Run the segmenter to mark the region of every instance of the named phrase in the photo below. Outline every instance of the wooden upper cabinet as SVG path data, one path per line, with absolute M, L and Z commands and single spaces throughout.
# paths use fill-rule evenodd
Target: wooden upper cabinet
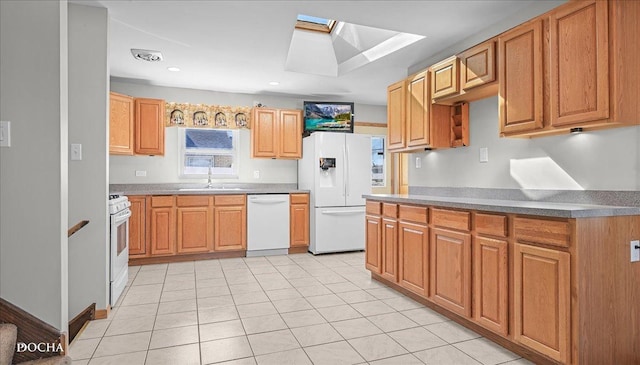
M 506 134 L 517 132 L 532 131 L 543 127 L 543 49 L 542 36 L 543 24 L 542 20 L 536 20 L 519 26 L 499 36 L 498 41 L 498 70 L 500 82 L 499 89 L 499 114 L 500 132 Z
M 430 144 L 429 127 L 430 108 L 429 87 L 429 73 L 424 71 L 407 80 L 408 92 L 408 100 L 406 118 L 407 137 L 406 141 L 408 147 L 426 145 Z
M 299 159 L 302 155 L 302 111 L 298 110 L 284 110 L 264 108 L 253 108 L 251 135 L 252 139 L 252 157 L 257 158 L 268 158 Z
M 431 95 L 432 99 L 436 99 L 452 95 L 458 93 L 459 91 L 458 69 L 459 61 L 455 55 L 431 67 L 432 78 L 431 83 Z
M 593 121 L 609 118 L 609 53 L 608 2 L 592 0 L 571 2 L 551 13 L 549 18 L 550 66 L 550 122 L 553 127 Z
M 457 57 L 460 59 L 460 77 L 461 89 L 465 91 L 472 88 L 492 82 L 496 80 L 495 59 L 495 42 L 492 40 L 478 45 L 464 52 Z
M 133 98 L 128 96 L 111 92 L 110 95 L 109 134 L 109 154 L 133 155 L 134 151 L 134 111 Z
M 277 154 L 277 137 L 278 129 L 277 127 L 278 111 L 274 109 L 260 108 L 254 108 L 253 110 L 251 134 L 252 138 L 252 157 L 270 157 L 275 158 Z
M 570 357 L 570 303 L 571 299 L 570 286 L 570 253 L 516 243 L 514 255 L 514 340 L 528 347 L 563 363 L 569 363 Z
M 280 110 L 279 117 L 279 135 L 280 139 L 279 144 L 278 157 L 283 158 L 300 159 L 302 156 L 302 138 L 303 118 L 301 110 Z
M 164 155 L 165 139 L 164 114 L 165 106 L 164 100 L 156 99 L 134 98 L 135 108 L 135 138 L 134 151 L 137 154 L 150 155 Z
M 402 80 L 389 86 L 387 90 L 387 146 L 388 150 L 394 150 L 401 149 L 406 147 L 405 132 L 406 108 L 406 81 Z
M 138 255 L 143 256 L 147 255 L 146 240 L 146 196 L 129 196 L 131 215 L 129 222 L 129 256 L 136 256 Z

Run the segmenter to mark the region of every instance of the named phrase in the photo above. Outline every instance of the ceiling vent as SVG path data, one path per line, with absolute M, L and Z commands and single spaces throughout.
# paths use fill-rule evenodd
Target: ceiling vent
M 163 60 L 163 57 L 160 51 L 156 51 L 140 49 L 131 49 L 131 52 L 134 58 L 145 61 L 152 62 L 158 62 Z

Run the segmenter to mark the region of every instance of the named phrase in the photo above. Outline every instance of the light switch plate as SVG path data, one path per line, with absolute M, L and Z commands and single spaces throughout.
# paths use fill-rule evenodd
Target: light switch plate
M 10 147 L 11 145 L 10 123 L 9 121 L 0 121 L 0 147 Z
M 630 261 L 633 262 L 640 262 L 640 240 L 636 240 L 634 241 L 630 241 L 630 257 L 631 257 Z
M 479 159 L 481 163 L 485 163 L 488 162 L 489 159 L 488 154 L 488 148 L 486 147 L 482 147 L 481 149 L 480 147 L 479 154 L 480 154 Z
M 416 169 L 420 169 L 421 167 L 421 159 L 420 157 L 416 157 L 415 165 Z
M 259 179 L 260 177 L 260 171 L 258 170 L 254 170 L 253 173 L 253 178 L 255 179 Z
M 82 145 L 80 144 L 71 144 L 71 160 L 82 160 Z

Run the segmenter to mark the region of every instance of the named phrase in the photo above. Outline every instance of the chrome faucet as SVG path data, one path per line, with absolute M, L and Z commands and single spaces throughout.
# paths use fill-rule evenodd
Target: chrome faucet
M 211 161 L 211 163 L 208 169 L 208 173 L 207 188 L 211 189 L 212 187 L 213 189 L 212 176 L 212 167 L 213 161 Z

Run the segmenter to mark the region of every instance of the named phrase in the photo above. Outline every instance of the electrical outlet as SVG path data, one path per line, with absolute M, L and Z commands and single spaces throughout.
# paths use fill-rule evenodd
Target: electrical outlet
M 80 144 L 71 144 L 71 160 L 82 160 L 82 145 Z
M 147 171 L 145 170 L 136 170 L 135 172 L 135 176 L 138 177 L 146 177 L 147 175 Z
M 0 121 L 0 147 L 10 147 L 11 145 L 10 123 L 9 121 Z
M 480 154 L 479 159 L 481 163 L 485 163 L 488 162 L 489 159 L 488 154 L 488 148 L 486 147 L 482 147 L 481 149 L 480 147 L 479 154 Z
M 420 169 L 421 167 L 421 159 L 420 157 L 416 157 L 415 165 L 416 169 Z
M 254 180 L 255 179 L 259 179 L 260 177 L 260 172 L 259 170 L 255 170 L 253 173 Z
M 630 241 L 630 262 L 640 262 L 640 240 L 633 240 L 635 241 Z

